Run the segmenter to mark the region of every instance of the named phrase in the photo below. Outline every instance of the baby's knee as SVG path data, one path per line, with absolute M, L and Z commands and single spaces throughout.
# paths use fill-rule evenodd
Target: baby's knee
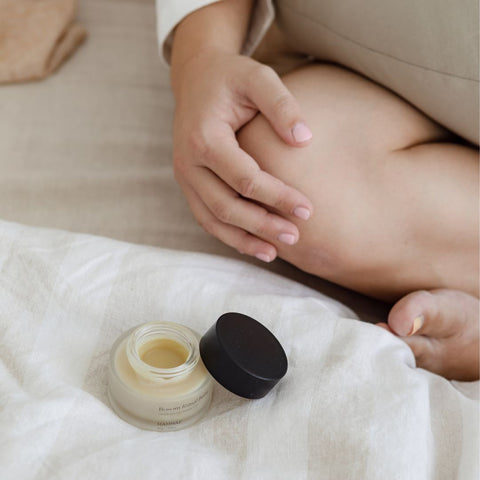
M 323 65 L 306 68 L 290 74 L 283 80 L 298 100 L 306 122 L 313 132 L 313 139 L 307 147 L 290 147 L 281 140 L 263 115 L 258 115 L 237 134 L 240 146 L 254 158 L 262 169 L 302 192 L 312 201 L 314 209 L 312 217 L 306 222 L 292 217 L 288 218 L 298 226 L 301 240 L 294 246 L 276 245 L 280 257 L 311 273 L 333 280 L 358 278 L 364 283 L 365 277 L 383 272 L 391 266 L 392 247 L 387 239 L 402 237 L 398 224 L 392 221 L 387 201 L 392 192 L 398 190 L 397 180 L 399 164 L 394 152 L 415 144 L 434 140 L 442 135 L 442 130 L 405 102 L 390 92 L 359 76 L 336 67 Z
M 366 214 L 364 200 L 355 196 L 362 184 L 357 177 L 359 166 L 364 160 L 360 150 L 347 149 L 342 141 L 342 133 L 337 131 L 338 146 L 331 146 L 334 140 L 330 139 L 330 148 L 321 149 L 321 140 L 317 138 L 310 146 L 302 148 L 288 146 L 276 134 L 263 115 L 258 115 L 238 133 L 238 140 L 241 148 L 251 155 L 262 169 L 305 194 L 312 202 L 314 209 L 312 217 L 306 221 L 297 218 L 292 215 L 288 219 L 297 225 L 300 235 L 299 241 L 293 247 L 277 242 L 276 247 L 280 257 L 305 271 L 334 281 L 358 271 L 365 267 L 367 257 L 363 249 L 368 240 L 370 229 L 359 226 L 359 219 Z

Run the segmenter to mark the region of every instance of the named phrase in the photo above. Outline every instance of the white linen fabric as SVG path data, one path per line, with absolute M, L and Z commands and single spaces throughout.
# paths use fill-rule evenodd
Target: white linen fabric
M 165 66 L 170 62 L 173 34 L 174 29 L 179 22 L 189 14 L 198 9 L 220 0 L 156 0 L 157 12 L 157 33 L 159 45 L 160 56 Z M 258 45 L 273 21 L 274 17 L 274 9 L 272 0 L 256 0 L 252 9 L 251 20 L 241 53 L 246 55 L 250 55 Z
M 130 244 L 105 238 L 0 222 L 0 468 L 2 480 L 107 479 L 298 479 L 478 479 L 478 382 L 457 384 L 415 367 L 412 352 L 402 341 L 382 329 L 359 321 L 348 308 L 309 288 L 243 262 L 199 253 L 188 253 Z M 290 362 L 287 376 L 263 399 L 250 401 L 237 397 L 216 385 L 212 407 L 206 417 L 188 430 L 170 433 L 143 431 L 124 422 L 108 407 L 106 384 L 110 347 L 120 333 L 137 324 L 158 319 L 180 322 L 200 332 L 205 332 L 221 313 L 235 310 L 257 318 L 282 342 Z

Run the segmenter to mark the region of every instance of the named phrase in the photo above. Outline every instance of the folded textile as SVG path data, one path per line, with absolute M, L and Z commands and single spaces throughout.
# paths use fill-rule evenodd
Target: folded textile
M 74 20 L 78 0 L 0 0 L 0 83 L 7 83 L 41 79 L 47 76 L 57 69 L 84 39 L 86 35 L 85 29 Z

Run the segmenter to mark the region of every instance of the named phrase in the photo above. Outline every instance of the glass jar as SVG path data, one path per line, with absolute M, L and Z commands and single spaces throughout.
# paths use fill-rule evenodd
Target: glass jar
M 200 356 L 199 345 L 200 335 L 187 327 L 171 322 L 151 322 L 133 328 L 121 335 L 113 345 L 110 356 L 108 396 L 113 409 L 122 418 L 128 422 L 141 428 L 158 431 L 169 431 L 181 429 L 190 426 L 202 417 L 208 410 L 212 395 L 213 381 Z

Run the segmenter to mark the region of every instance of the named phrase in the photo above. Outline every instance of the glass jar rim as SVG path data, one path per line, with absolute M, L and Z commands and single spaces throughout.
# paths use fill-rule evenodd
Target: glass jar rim
M 165 321 L 153 321 L 141 325 L 135 328 L 130 335 L 126 347 L 126 352 L 128 360 L 135 372 L 139 374 L 147 380 L 158 381 L 172 379 L 187 374 L 193 370 L 197 364 L 200 358 L 198 337 L 195 332 L 183 325 L 177 323 Z M 188 353 L 186 360 L 180 365 L 170 368 L 161 368 L 153 366 L 143 361 L 140 355 L 140 348 L 149 341 L 159 338 L 164 338 L 175 341 L 185 347 Z

